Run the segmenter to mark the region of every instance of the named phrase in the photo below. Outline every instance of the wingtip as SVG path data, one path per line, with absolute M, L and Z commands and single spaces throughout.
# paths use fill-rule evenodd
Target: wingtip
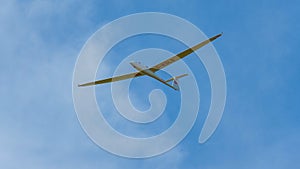
M 221 33 L 216 36 L 219 37 L 223 35 L 223 32 L 221 32 Z
M 80 87 L 84 87 L 88 85 L 89 84 L 79 84 L 76 86 Z
M 223 32 L 219 34 L 218 34 L 213 37 L 212 37 L 208 40 L 213 41 L 221 36 L 222 36 Z

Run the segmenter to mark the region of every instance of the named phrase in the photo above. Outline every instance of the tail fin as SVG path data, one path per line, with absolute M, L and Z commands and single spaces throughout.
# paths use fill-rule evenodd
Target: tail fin
M 180 89 L 179 88 L 178 79 L 188 75 L 189 74 L 184 74 L 174 77 L 171 78 L 165 81 L 166 82 L 174 81 L 172 83 L 172 85 L 174 89 L 179 91 Z
M 173 86 L 175 90 L 179 91 L 180 90 L 179 87 L 178 82 L 176 78 L 174 78 L 172 85 Z

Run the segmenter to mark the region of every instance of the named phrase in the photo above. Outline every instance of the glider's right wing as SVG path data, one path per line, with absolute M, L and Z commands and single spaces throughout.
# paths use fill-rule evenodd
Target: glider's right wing
M 83 84 L 78 85 L 78 87 L 88 86 L 100 84 L 112 82 L 128 79 L 133 78 L 140 76 L 141 76 L 145 75 L 139 72 L 133 72 L 135 73 L 131 73 L 123 75 L 110 78 L 100 80 L 96 81 Z
M 221 33 L 202 42 L 190 48 L 189 48 L 182 52 L 162 62 L 150 68 L 151 71 L 155 72 L 181 59 L 192 53 L 200 48 L 213 41 L 222 35 L 222 33 Z

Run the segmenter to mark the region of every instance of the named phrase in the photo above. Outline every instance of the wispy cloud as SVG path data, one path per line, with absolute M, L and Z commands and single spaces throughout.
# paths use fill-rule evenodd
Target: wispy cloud
M 120 2 L 92 1 L 20 1 L 13 0 L 1 2 L 0 11 L 0 59 L 0 92 L 1 98 L 0 115 L 0 130 L 1 134 L 0 145 L 0 168 L 106 168 L 111 169 L 122 168 L 193 168 L 197 167 L 230 168 L 298 168 L 297 157 L 299 137 L 298 130 L 299 108 L 298 104 L 299 60 L 298 41 L 299 16 L 298 4 L 294 2 L 283 5 L 279 2 L 263 1 L 254 1 L 243 3 L 226 1 L 217 3 L 180 2 L 180 3 L 157 1 L 149 3 L 129 1 Z M 196 146 L 198 133 L 202 127 L 194 127 L 192 133 L 185 139 L 188 143 L 182 144 L 169 152 L 155 158 L 136 160 L 118 157 L 106 152 L 94 144 L 82 130 L 73 108 L 71 91 L 73 70 L 77 55 L 87 38 L 104 23 L 124 15 L 140 11 L 156 11 L 156 10 L 169 12 L 183 16 L 202 26 L 208 31 L 219 31 L 224 29 L 224 39 L 218 44 L 228 79 L 228 102 L 221 125 L 214 136 L 204 145 Z M 104 65 L 103 77 L 112 73 L 109 65 Z M 109 121 L 118 125 L 120 119 L 108 115 Z M 112 101 L 107 101 L 103 108 L 109 110 L 112 105 Z M 132 133 L 143 135 L 141 128 L 136 128 Z M 109 90 L 100 93 L 106 94 L 110 92 L 109 87 L 102 87 Z M 139 95 L 133 92 L 132 97 Z M 117 114 L 116 110 L 112 110 L 113 114 Z M 128 130 L 134 128 L 128 125 Z

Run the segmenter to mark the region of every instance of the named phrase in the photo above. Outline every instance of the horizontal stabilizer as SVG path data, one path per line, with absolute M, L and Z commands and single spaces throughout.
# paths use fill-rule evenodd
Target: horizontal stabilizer
M 173 80 L 181 78 L 187 76 L 189 74 L 184 74 L 174 77 L 171 78 L 165 81 L 165 82 L 169 82 Z

